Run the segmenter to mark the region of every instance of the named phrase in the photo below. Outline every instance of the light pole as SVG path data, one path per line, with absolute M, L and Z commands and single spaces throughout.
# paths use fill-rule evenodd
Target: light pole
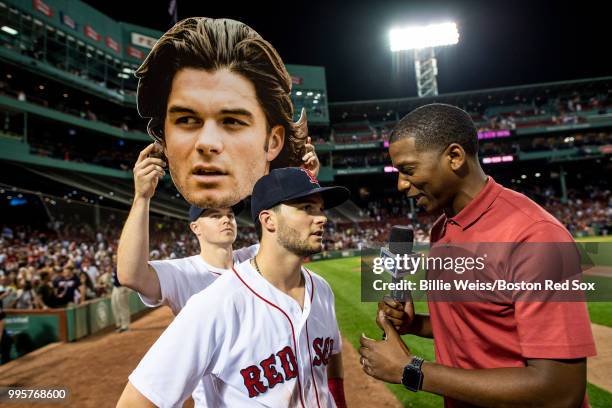
M 390 42 L 390 48 L 392 52 L 400 52 L 409 50 L 413 50 L 414 56 L 415 72 L 418 94 L 419 97 L 430 96 L 434 96 L 438 94 L 438 90 L 436 77 L 438 72 L 437 63 L 435 56 L 435 47 L 458 44 L 459 34 L 455 23 L 444 23 L 424 26 L 417 26 L 392 29 L 389 34 Z

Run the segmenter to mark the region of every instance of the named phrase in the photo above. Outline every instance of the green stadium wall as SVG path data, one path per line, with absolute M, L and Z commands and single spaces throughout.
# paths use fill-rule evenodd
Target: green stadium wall
M 110 297 L 105 297 L 85 302 L 81 305 L 58 309 L 32 310 L 4 309 L 7 315 L 4 320 L 6 329 L 14 340 L 11 356 L 16 358 L 53 342 L 62 342 L 75 341 L 98 332 L 114 325 L 114 316 L 112 311 Z M 130 292 L 129 297 L 130 313 L 133 315 L 147 309 L 135 292 Z

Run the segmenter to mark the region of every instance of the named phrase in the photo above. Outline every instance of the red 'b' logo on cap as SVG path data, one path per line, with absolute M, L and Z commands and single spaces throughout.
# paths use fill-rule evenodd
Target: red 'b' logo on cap
M 310 182 L 313 184 L 319 184 L 319 183 L 315 175 L 310 170 L 302 168 L 300 168 L 300 170 L 306 173 L 309 178 Z

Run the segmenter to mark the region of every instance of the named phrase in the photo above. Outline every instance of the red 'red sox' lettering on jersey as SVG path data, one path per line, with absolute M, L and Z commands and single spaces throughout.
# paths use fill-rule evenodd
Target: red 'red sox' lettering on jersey
M 241 370 L 240 372 L 243 378 L 244 384 L 249 393 L 249 397 L 252 398 L 264 393 L 271 389 L 276 385 L 297 377 L 298 373 L 296 358 L 291 347 L 287 346 L 278 352 L 261 361 L 258 365 L 252 365 Z M 329 337 L 324 338 L 318 337 L 313 340 L 312 346 L 315 352 L 315 356 L 312 362 L 313 366 L 328 365 L 333 349 L 334 340 Z M 262 380 L 262 375 L 267 381 L 267 386 Z
M 324 339 L 320 337 L 313 339 L 313 348 L 316 355 L 313 361 L 313 366 L 328 365 L 333 349 L 334 340 L 328 337 Z
M 293 299 L 275 288 L 247 261 L 234 268 L 231 273 L 224 273 L 207 289 L 192 296 L 183 309 L 130 376 L 130 382 L 139 390 L 150 390 L 150 396 L 163 389 L 157 401 L 151 401 L 158 406 L 180 406 L 201 379 L 207 379 L 205 400 L 209 407 L 230 408 L 238 407 L 261 408 L 269 407 L 330 408 L 335 406 L 328 384 L 327 370 L 332 361 L 331 356 L 340 352 L 342 342 L 337 326 L 332 288 L 320 277 L 304 268 L 302 272 L 305 293 L 303 307 L 299 307 Z M 176 350 L 172 356 L 167 354 L 168 349 Z M 206 318 L 202 319 L 202 310 L 207 312 Z M 170 370 L 171 366 L 181 369 Z
M 296 358 L 292 349 L 287 346 L 275 354 L 272 354 L 257 365 L 253 365 L 241 370 L 241 374 L 244 380 L 244 384 L 249 393 L 249 397 L 252 398 L 264 393 L 269 389 L 273 388 L 277 384 L 282 383 L 297 377 L 298 373 Z M 276 368 L 277 356 L 284 373 L 284 377 Z M 263 375 L 268 381 L 267 387 L 261 380 L 261 375 L 263 370 Z

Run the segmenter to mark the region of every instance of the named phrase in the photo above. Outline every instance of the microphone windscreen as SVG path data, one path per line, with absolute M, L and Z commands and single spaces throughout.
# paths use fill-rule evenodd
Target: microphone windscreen
M 396 225 L 391 228 L 390 236 L 389 241 L 389 251 L 394 254 L 397 254 L 401 255 L 405 254 L 409 254 L 413 251 L 414 233 L 412 227 L 406 226 Z

